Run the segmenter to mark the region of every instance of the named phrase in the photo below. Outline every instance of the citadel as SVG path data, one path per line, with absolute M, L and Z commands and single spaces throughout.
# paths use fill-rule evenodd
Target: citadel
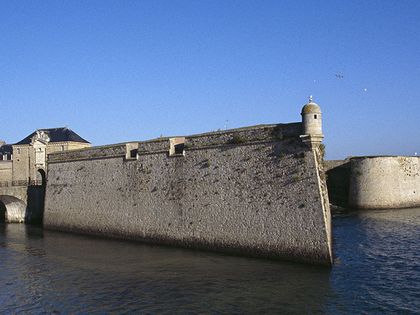
M 301 111 L 301 122 L 281 124 L 260 125 L 188 136 L 159 138 L 151 140 L 93 147 L 90 143 L 68 128 L 39 129 L 15 144 L 0 143 L 0 219 L 7 222 L 40 223 L 48 229 L 110 237 L 262 257 L 279 258 L 328 265 L 333 263 L 330 203 L 337 206 L 361 209 L 411 207 L 420 206 L 420 165 L 418 157 L 358 157 L 340 161 L 323 161 L 322 111 L 311 98 Z

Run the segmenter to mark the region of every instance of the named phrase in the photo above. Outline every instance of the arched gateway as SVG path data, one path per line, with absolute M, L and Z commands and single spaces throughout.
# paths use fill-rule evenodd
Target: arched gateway
M 43 216 L 45 188 L 47 180 L 47 155 L 51 153 L 85 148 L 90 147 L 90 143 L 65 126 L 64 128 L 39 129 L 29 135 L 17 143 L 10 145 L 6 144 L 4 141 L 0 141 L 0 221 L 13 222 L 22 222 L 36 224 L 42 224 Z
M 37 170 L 36 176 L 36 180 L 35 185 L 40 186 L 41 186 L 45 187 L 46 183 L 46 173 L 44 169 L 41 168 Z

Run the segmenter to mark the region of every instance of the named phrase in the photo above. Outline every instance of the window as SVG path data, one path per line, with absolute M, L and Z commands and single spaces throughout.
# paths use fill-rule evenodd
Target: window
M 61 151 L 64 151 L 64 145 L 61 146 Z
M 317 115 L 314 115 L 314 119 L 317 119 Z
M 20 154 L 21 153 L 21 149 L 19 148 L 17 148 L 17 154 Z

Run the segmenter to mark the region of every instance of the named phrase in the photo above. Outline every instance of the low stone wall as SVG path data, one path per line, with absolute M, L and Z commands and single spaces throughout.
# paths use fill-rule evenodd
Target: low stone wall
M 420 157 L 408 157 L 398 156 L 388 157 L 384 157 L 359 157 L 350 159 L 351 167 L 349 202 L 349 206 L 354 208 L 365 209 L 403 208 L 420 206 Z
M 303 145 L 300 139 L 301 123 L 279 125 L 265 125 L 185 137 L 185 154 L 169 156 L 171 140 L 167 137 L 149 141 L 90 148 L 77 151 L 55 153 L 48 156 L 48 176 L 45 205 L 44 224 L 45 228 L 196 248 L 200 248 L 258 256 L 289 259 L 322 264 L 332 264 L 330 215 L 325 181 L 316 152 Z

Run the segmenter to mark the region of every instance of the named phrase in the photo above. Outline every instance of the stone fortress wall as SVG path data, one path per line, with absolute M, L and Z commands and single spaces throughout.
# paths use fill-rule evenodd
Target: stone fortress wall
M 420 157 L 388 156 L 377 156 L 375 157 L 354 157 L 350 159 L 350 170 L 349 206 L 353 208 L 362 209 L 376 209 L 417 207 L 420 206 Z
M 13 162 L 10 160 L 0 160 L 0 181 L 12 181 L 12 170 Z
M 378 209 L 397 208 L 420 207 L 420 157 L 408 156 L 364 156 L 362 157 L 350 157 L 344 160 L 328 161 L 324 161 L 325 168 L 327 176 L 327 180 L 329 199 L 333 205 L 345 208 L 360 209 Z
M 48 155 L 48 173 L 44 217 L 44 228 L 151 242 L 276 258 L 281 258 L 328 265 L 332 263 L 330 212 L 325 179 L 319 149 L 301 141 L 302 123 L 263 125 L 184 137 L 166 138 L 55 153 Z

